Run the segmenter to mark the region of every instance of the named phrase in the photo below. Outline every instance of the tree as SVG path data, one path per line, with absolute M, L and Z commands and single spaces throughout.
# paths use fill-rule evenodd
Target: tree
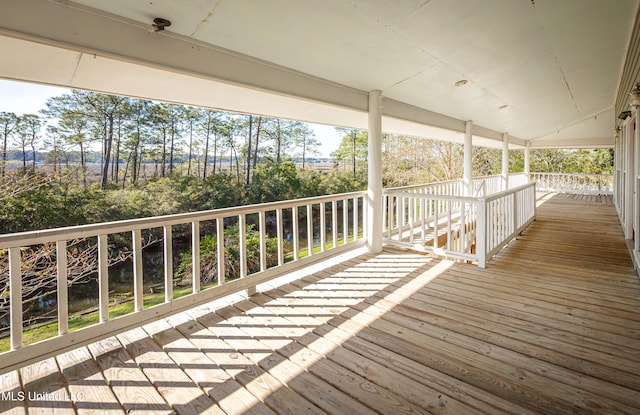
M 15 137 L 16 143 L 20 146 L 22 155 L 23 169 L 27 169 L 26 160 L 27 160 L 26 151 L 27 146 L 31 147 L 32 159 L 32 169 L 35 170 L 36 162 L 36 154 L 35 145 L 39 137 L 41 126 L 42 128 L 42 121 L 39 116 L 32 114 L 25 114 L 25 115 L 18 117 L 18 122 Z
M 368 132 L 355 129 L 341 128 L 337 127 L 335 130 L 344 135 L 338 149 L 331 154 L 336 163 L 342 162 L 346 167 L 347 161 L 349 159 L 352 166 L 353 179 L 357 178 L 357 172 L 358 164 L 364 164 L 367 158 L 368 150 Z
M 210 140 L 212 133 L 214 136 L 214 140 L 213 173 L 215 174 L 216 161 L 217 155 L 217 123 L 219 123 L 219 117 L 220 113 L 216 111 L 208 109 L 199 110 L 199 130 L 204 136 L 204 140 L 205 144 L 204 151 L 203 179 L 207 178 L 207 169 L 209 156 Z
M 15 130 L 17 126 L 18 122 L 18 117 L 15 113 L 11 112 L 0 112 L 0 136 L 2 139 L 2 156 L 0 162 L 0 177 L 4 177 L 6 173 L 6 166 L 8 145 L 8 141 L 11 136 Z
M 50 125 L 46 127 L 46 137 L 43 143 L 46 147 L 50 149 L 46 157 L 49 162 L 53 165 L 53 172 L 55 173 L 60 170 L 60 161 L 63 150 L 61 143 L 62 137 L 58 127 L 56 126 Z
M 308 125 L 304 123 L 298 122 L 297 123 L 293 131 L 294 135 L 294 143 L 300 150 L 300 156 L 302 160 L 302 168 L 305 168 L 306 159 L 308 155 L 317 154 L 320 144 L 314 134 L 310 129 Z
M 182 115 L 185 119 L 187 127 L 189 131 L 188 158 L 187 157 L 188 166 L 187 171 L 187 175 L 191 175 L 192 162 L 194 150 L 193 148 L 194 144 L 194 129 L 200 113 L 196 108 L 192 107 L 182 107 L 183 113 Z
M 100 130 L 102 133 L 102 155 L 101 178 L 101 188 L 106 187 L 108 177 L 114 133 L 114 126 L 116 118 L 123 110 L 124 105 L 126 101 L 123 97 L 112 95 L 100 94 L 84 91 L 73 91 L 74 95 L 86 106 L 85 113 L 93 116 L 94 120 L 101 126 Z

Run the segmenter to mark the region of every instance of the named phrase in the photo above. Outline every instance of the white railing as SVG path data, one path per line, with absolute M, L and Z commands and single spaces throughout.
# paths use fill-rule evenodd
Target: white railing
M 494 194 L 482 199 L 478 206 L 477 221 L 478 219 L 476 239 L 479 267 L 484 268 L 487 261 L 519 234 L 536 218 L 536 183 L 531 183 L 513 188 L 507 191 Z
M 464 192 L 464 184 L 463 180 L 452 180 L 448 181 L 436 182 L 424 184 L 390 188 L 383 189 L 385 193 L 399 191 L 420 194 L 440 195 L 447 196 L 462 196 Z
M 546 173 L 537 173 L 531 173 L 531 180 L 536 182 L 538 191 L 544 191 L 564 193 L 591 194 L 604 194 L 608 195 L 613 194 L 613 175 L 609 174 L 592 174 Z
M 8 256 L 8 300 L 3 298 L 5 306 L 9 307 L 9 326 L 11 350 L 1 354 L 0 373 L 80 346 L 235 292 L 243 290 L 254 290 L 256 285 L 311 263 L 363 245 L 366 237 L 366 191 L 343 194 L 167 216 L 12 234 L 0 235 L 0 255 Z M 55 245 L 57 264 L 57 336 L 29 345 L 23 344 L 23 304 L 29 300 L 23 297 L 23 254 L 30 246 Z M 75 331 L 69 331 L 68 266 L 77 254 L 76 249 L 69 249 L 69 243 L 82 237 L 88 245 L 97 246 L 98 323 Z M 109 244 L 127 237 L 132 246 L 134 312 L 110 320 Z M 163 284 L 164 300 L 161 304 L 145 308 L 144 299 L 143 257 L 146 253 L 142 247 L 143 235 L 152 231 L 158 234 L 163 247 L 164 269 Z M 174 299 L 174 259 L 175 229 L 190 230 L 191 269 L 190 293 Z M 215 281 L 206 290 L 201 283 L 201 238 L 215 235 Z M 237 243 L 238 270 L 225 269 L 225 260 L 232 254 L 224 241 Z M 259 236 L 258 249 L 252 244 L 253 254 L 247 242 L 248 233 L 254 226 Z M 260 257 L 251 269 L 246 259 L 252 255 Z
M 406 191 L 402 188 L 388 189 L 384 190 L 384 223 L 383 236 L 386 243 L 409 247 L 443 256 L 464 260 L 475 261 L 484 269 L 488 260 L 517 235 L 535 218 L 535 183 L 514 187 L 505 191 L 483 196 L 467 197 L 421 193 L 413 191 Z M 486 184 L 477 186 L 477 192 L 482 195 Z

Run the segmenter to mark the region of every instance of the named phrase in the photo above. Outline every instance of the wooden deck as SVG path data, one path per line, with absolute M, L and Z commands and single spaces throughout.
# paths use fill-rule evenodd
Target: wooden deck
M 377 256 L 361 255 L 329 267 L 317 267 L 307 276 L 233 304 L 217 302 L 27 367 L 1 377 L 1 413 L 110 414 L 374 414 L 640 414 L 640 280 L 636 277 L 610 198 L 592 196 L 542 195 L 536 223 L 488 264 L 488 269 L 390 249 Z

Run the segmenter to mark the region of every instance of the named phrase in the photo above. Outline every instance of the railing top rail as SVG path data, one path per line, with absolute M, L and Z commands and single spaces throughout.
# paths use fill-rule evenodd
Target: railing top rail
M 487 202 L 498 199 L 512 193 L 517 193 L 517 192 L 526 188 L 532 187 L 535 189 L 537 183 L 533 182 L 518 186 L 496 193 L 482 197 L 477 198 Z
M 419 198 L 436 200 L 451 201 L 459 201 L 471 203 L 482 201 L 491 201 L 512 193 L 515 193 L 523 189 L 530 187 L 535 187 L 535 182 L 514 187 L 507 190 L 491 194 L 492 195 L 478 197 L 464 196 L 438 195 L 436 194 L 419 194 L 395 190 L 387 192 L 386 195 L 391 196 Z
M 6 249 L 12 247 L 25 246 L 61 240 L 69 240 L 79 238 L 96 236 L 100 234 L 110 234 L 119 233 L 142 229 L 158 228 L 167 225 L 174 225 L 197 221 L 213 220 L 217 218 L 270 211 L 278 209 L 304 206 L 310 204 L 366 196 L 366 191 L 354 192 L 266 203 L 232 207 L 212 210 L 143 218 L 83 225 L 0 235 L 0 249 Z
M 406 190 L 420 188 L 435 186 L 449 184 L 463 183 L 463 179 L 456 179 L 454 180 L 443 181 L 437 182 L 432 182 L 424 184 L 413 185 L 407 186 L 401 186 L 389 188 L 384 188 L 383 193 L 395 192 L 396 191 Z
M 464 196 L 455 196 L 447 195 L 429 194 L 415 193 L 400 191 L 391 191 L 386 193 L 387 196 L 404 197 L 409 197 L 413 198 L 426 199 L 446 201 L 454 201 L 459 202 L 461 201 L 471 203 L 478 202 L 480 198 Z
M 563 173 L 541 172 L 531 172 L 532 175 L 546 175 L 567 176 L 591 176 L 608 177 L 612 177 L 613 175 L 614 174 L 608 173 L 601 174 L 591 173 Z

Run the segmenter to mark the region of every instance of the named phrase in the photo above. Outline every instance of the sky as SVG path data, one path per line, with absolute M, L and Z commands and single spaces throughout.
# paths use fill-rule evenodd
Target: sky
M 7 112 L 11 112 L 21 115 L 30 113 L 34 114 L 38 114 L 41 109 L 45 108 L 46 101 L 51 97 L 62 95 L 70 92 L 70 90 L 65 88 L 22 82 L 4 80 L 0 79 L 0 111 Z M 309 124 L 310 128 L 314 131 L 316 137 L 322 145 L 318 148 L 320 157 L 329 157 L 331 152 L 337 149 L 340 143 L 341 138 L 332 126 L 313 124 Z

